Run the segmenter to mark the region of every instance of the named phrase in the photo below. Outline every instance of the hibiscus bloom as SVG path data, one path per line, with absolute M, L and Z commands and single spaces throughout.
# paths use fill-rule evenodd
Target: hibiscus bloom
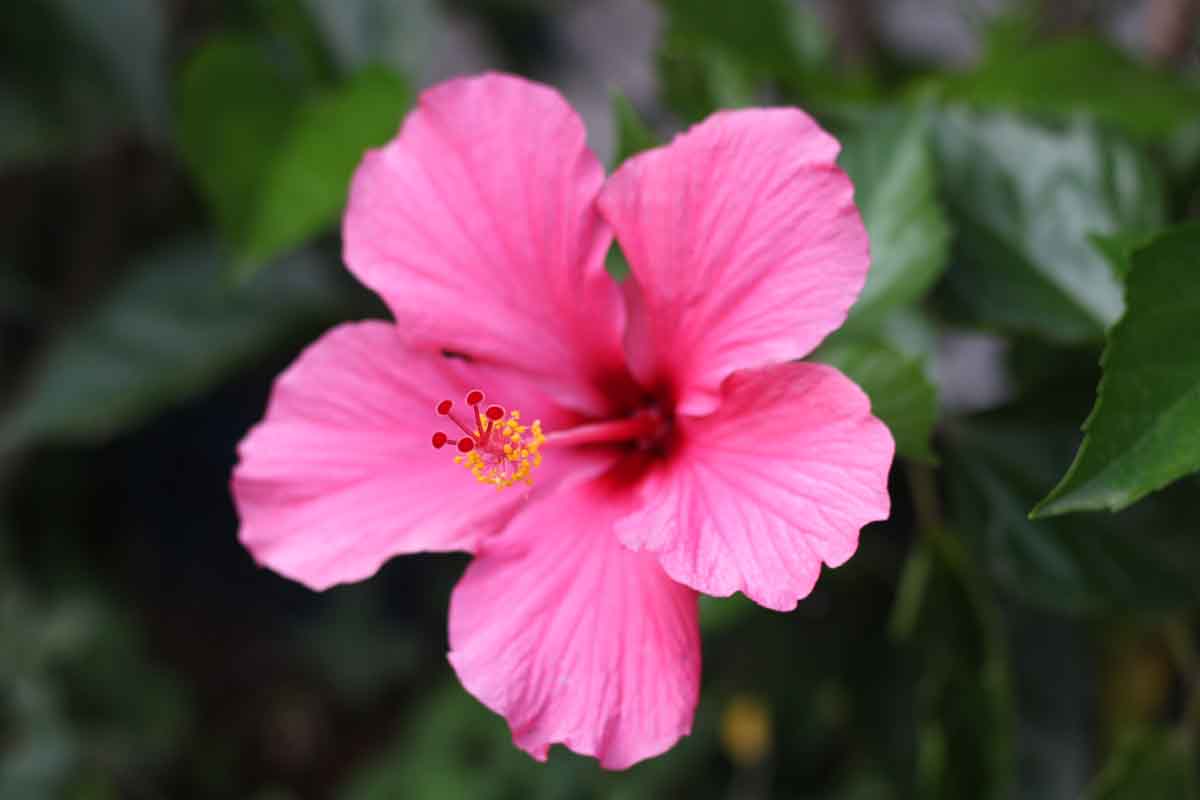
M 232 482 L 245 546 L 261 564 L 317 590 L 370 576 L 394 554 L 465 550 L 475 556 L 453 593 L 449 614 L 450 661 L 467 691 L 508 720 L 515 743 L 541 761 L 555 742 L 618 769 L 663 752 L 689 731 L 698 696 L 700 661 L 697 592 L 726 597 L 738 590 L 769 609 L 790 610 L 811 590 L 823 565 L 839 566 L 854 553 L 862 525 L 888 517 L 887 476 L 895 445 L 861 390 L 831 366 L 796 362 L 843 322 L 869 268 L 868 242 L 848 179 L 834 163 L 839 145 L 799 109 L 758 109 L 717 113 L 668 144 L 630 159 L 607 181 L 577 116 L 556 91 L 515 77 L 492 74 L 449 81 L 425 92 L 393 142 L 366 155 L 353 180 L 344 225 L 344 258 L 351 272 L 382 297 L 396 320 L 342 324 L 308 348 L 275 384 L 265 418 L 244 438 Z M 613 282 L 603 264 L 614 233 L 632 269 L 628 281 Z

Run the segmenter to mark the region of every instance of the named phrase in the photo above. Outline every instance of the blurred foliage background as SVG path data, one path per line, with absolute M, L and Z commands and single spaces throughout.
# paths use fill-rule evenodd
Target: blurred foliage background
M 977 0 L 750 0 L 20 0 L 0 16 L 0 513 L 0 798 L 46 798 L 773 798 L 1197 798 L 1200 724 L 1200 479 L 1200 227 L 1175 227 L 1200 213 L 1200 64 L 1195 0 L 1001 2 Z M 398 558 L 370 581 L 317 595 L 256 567 L 238 544 L 227 483 L 237 441 L 262 412 L 272 377 L 330 323 L 385 313 L 340 267 L 337 229 L 348 177 L 364 149 L 389 139 L 421 86 L 483 67 L 512 70 L 557 85 L 585 116 L 593 145 L 610 166 L 721 107 L 796 103 L 839 135 L 875 249 L 872 278 L 848 325 L 814 356 L 841 366 L 867 389 L 899 441 L 891 520 L 865 530 L 860 552 L 788 616 L 762 610 L 739 598 L 703 602 L 704 686 L 694 734 L 664 756 L 615 775 L 558 748 L 543 767 L 510 746 L 506 726 L 458 687 L 444 658 L 446 600 L 466 557 Z M 1105 382 L 1084 451 L 1062 486 L 1096 396 L 1106 338 Z M 1150 444 L 1128 433 L 1141 422 L 1158 432 Z

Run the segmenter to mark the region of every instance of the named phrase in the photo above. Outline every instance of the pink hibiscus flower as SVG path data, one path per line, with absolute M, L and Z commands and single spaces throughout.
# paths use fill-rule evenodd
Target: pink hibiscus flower
M 796 362 L 843 322 L 868 273 L 868 242 L 848 179 L 834 163 L 839 145 L 799 109 L 759 109 L 718 113 L 659 148 L 630 159 L 607 182 L 578 117 L 555 91 L 518 78 L 491 74 L 449 81 L 426 92 L 394 141 L 366 155 L 354 178 L 344 225 L 344 257 L 351 271 L 385 300 L 396 320 L 342 324 L 308 348 L 276 382 L 265 419 L 244 438 L 232 482 L 244 544 L 259 562 L 314 589 L 366 578 L 397 553 L 466 550 L 475 556 L 451 597 L 449 660 L 466 689 L 509 722 L 515 743 L 540 760 L 555 742 L 618 769 L 662 752 L 689 732 L 698 696 L 700 661 L 696 592 L 724 597 L 738 590 L 771 609 L 790 610 L 811 591 L 823 564 L 837 567 L 854 553 L 861 527 L 890 513 L 886 481 L 895 445 L 861 390 L 833 367 Z M 630 279 L 618 285 L 603 264 L 614 232 L 631 266 Z

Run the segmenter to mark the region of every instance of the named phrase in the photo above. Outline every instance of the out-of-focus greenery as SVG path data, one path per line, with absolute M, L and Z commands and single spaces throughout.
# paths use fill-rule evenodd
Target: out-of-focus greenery
M 955 67 L 897 51 L 866 3 L 854 26 L 828 23 L 833 3 L 703 0 L 613 3 L 614 31 L 656 16 L 655 91 L 620 85 L 589 61 L 595 97 L 610 98 L 614 166 L 723 106 L 799 104 L 838 136 L 872 242 L 874 270 L 847 324 L 812 357 L 841 367 L 865 389 L 898 441 L 891 521 L 866 529 L 859 553 L 788 616 L 765 611 L 742 599 L 701 599 L 705 678 L 694 733 L 666 755 L 617 774 L 557 748 L 541 766 L 511 746 L 505 725 L 458 687 L 444 658 L 446 599 L 466 559 L 426 556 L 395 560 L 371 581 L 317 595 L 255 567 L 238 543 L 227 483 L 237 441 L 262 412 L 272 377 L 329 324 L 387 312 L 340 268 L 337 229 L 350 175 L 364 149 L 386 142 L 429 77 L 486 64 L 568 87 L 580 84 L 571 20 L 589 4 L 520 0 L 106 0 L 25 0 L 0 17 L 0 202 L 7 216 L 0 238 L 0 798 L 648 798 L 1092 798 L 1200 798 L 1200 225 L 1200 89 L 1196 45 L 1171 69 L 1110 40 L 1098 2 L 1086 28 L 1056 33 L 1034 2 L 986 18 L 970 2 L 944 4 L 975 28 L 976 61 Z M 966 363 L 948 354 L 982 335 L 998 356 Z M 620 38 L 595 44 L 615 65 L 629 57 Z M 629 269 L 615 246 L 608 264 L 617 277 Z

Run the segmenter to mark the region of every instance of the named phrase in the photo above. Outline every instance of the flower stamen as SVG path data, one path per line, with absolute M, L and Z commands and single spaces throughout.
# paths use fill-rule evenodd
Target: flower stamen
M 542 463 L 540 447 L 546 440 L 539 420 L 528 426 L 521 424 L 519 410 L 507 412 L 503 406 L 493 404 L 481 411 L 485 397 L 482 391 L 476 389 L 468 392 L 465 398 L 466 404 L 473 410 L 474 427 L 463 423 L 452 413 L 454 405 L 451 400 L 442 400 L 435 408 L 437 414 L 448 418 L 464 432 L 464 437 L 454 440 L 442 432 L 433 433 L 432 444 L 435 449 L 440 449 L 449 444 L 455 445 L 459 453 L 453 460 L 468 469 L 478 481 L 503 489 L 519 483 L 532 484 L 532 471 Z

